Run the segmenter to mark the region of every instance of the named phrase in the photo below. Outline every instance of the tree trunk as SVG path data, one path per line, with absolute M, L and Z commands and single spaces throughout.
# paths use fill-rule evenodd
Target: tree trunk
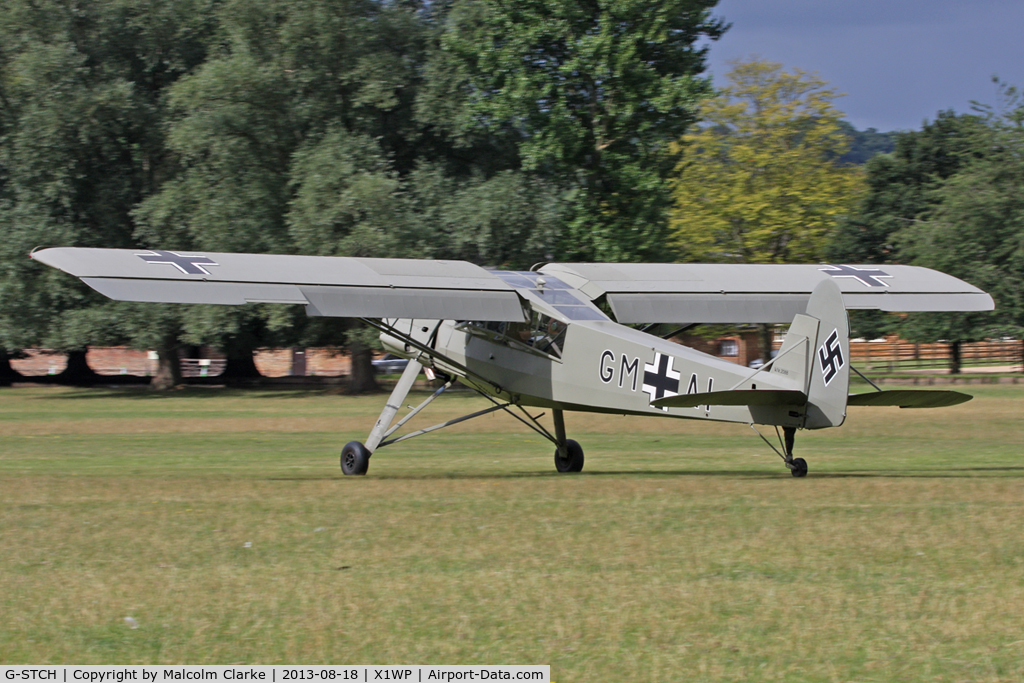
M 12 382 L 18 381 L 23 378 L 22 375 L 12 368 L 10 364 L 10 357 L 6 350 L 0 349 L 0 386 L 11 386 Z
M 761 357 L 764 363 L 768 363 L 772 359 L 772 355 L 775 333 L 775 326 L 771 324 L 761 324 L 759 327 L 759 336 L 761 353 Z
M 349 343 L 349 347 L 351 354 L 351 368 L 350 377 L 346 393 L 353 394 L 378 392 L 382 390 L 377 382 L 372 362 L 372 350 L 365 345 L 353 335 Z
M 263 377 L 256 366 L 252 349 L 243 349 L 235 350 L 227 349 L 226 354 L 226 364 L 220 378 L 230 384 L 248 384 Z
M 176 345 L 172 343 L 163 344 L 157 351 L 158 355 L 158 364 L 157 371 L 151 381 L 151 385 L 154 390 L 163 391 L 171 389 L 182 384 L 182 375 Z
M 950 344 L 950 374 L 960 374 L 961 370 L 961 346 L 962 342 L 958 341 L 955 341 Z
M 54 381 L 59 384 L 77 386 L 90 386 L 96 383 L 101 377 L 88 366 L 87 359 L 87 347 L 83 349 L 70 351 L 67 355 L 67 365 L 62 372 L 55 376 Z

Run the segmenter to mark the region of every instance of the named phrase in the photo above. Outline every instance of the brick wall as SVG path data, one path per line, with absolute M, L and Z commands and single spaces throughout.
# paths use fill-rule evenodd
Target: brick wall
M 56 354 L 46 349 L 34 349 L 26 351 L 28 358 L 11 360 L 10 363 L 13 369 L 26 376 L 36 376 L 61 373 L 66 366 L 66 356 L 62 354 Z
M 692 335 L 684 334 L 671 339 L 676 342 L 703 352 L 740 365 L 748 365 L 751 361 L 761 357 L 758 331 L 747 331 L 739 334 L 710 339 Z M 735 353 L 725 353 L 734 349 Z
M 136 350 L 123 347 L 89 347 L 86 358 L 91 369 L 102 375 L 123 375 L 152 376 L 156 371 L 158 360 L 153 352 Z M 61 373 L 66 366 L 66 355 L 45 349 L 26 350 L 27 358 L 10 361 L 12 368 L 25 376 L 39 376 Z M 306 375 L 329 376 L 348 375 L 350 368 L 350 358 L 327 348 L 306 349 Z M 253 356 L 257 368 L 264 376 L 277 377 L 292 375 L 292 349 L 260 349 Z M 201 349 L 199 357 L 224 357 Z
M 306 376 L 331 376 L 348 375 L 351 367 L 350 357 L 339 353 L 335 349 L 323 348 L 311 348 L 305 349 L 306 359 Z M 254 355 L 254 360 L 257 368 L 264 376 L 273 377 L 288 376 L 292 374 L 293 354 L 292 349 L 260 349 Z

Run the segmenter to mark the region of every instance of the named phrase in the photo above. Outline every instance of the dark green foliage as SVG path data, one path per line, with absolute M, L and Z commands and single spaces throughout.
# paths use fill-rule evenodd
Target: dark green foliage
M 965 155 L 970 153 L 972 133 L 981 125 L 976 115 L 960 115 L 947 111 L 940 112 L 935 120 L 924 125 L 921 130 L 895 133 L 895 148 L 892 154 L 877 154 L 866 163 L 868 189 L 852 214 L 840 222 L 827 248 L 826 258 L 832 262 L 855 263 L 906 263 L 906 257 L 898 252 L 897 236 L 903 229 L 920 224 L 935 205 L 934 189 L 959 169 Z M 852 335 L 868 338 L 880 337 L 899 329 L 904 319 L 874 311 L 852 311 L 850 317 Z M 934 336 L 928 342 L 940 338 Z
M 897 236 L 900 253 L 917 265 L 926 265 L 962 278 L 989 292 L 996 301 L 996 311 L 991 314 L 963 314 L 945 317 L 913 316 L 904 327 L 918 337 L 929 337 L 938 333 L 950 339 L 967 341 L 991 336 L 1006 335 L 1019 336 L 1024 330 L 1024 124 L 1024 102 L 1013 88 L 1005 88 L 1006 106 L 1002 111 L 982 108 L 982 123 L 971 132 L 970 152 L 961 155 L 961 167 L 929 194 L 934 206 L 923 223 L 902 229 Z
M 958 171 L 975 144 L 974 133 L 981 124 L 978 117 L 973 115 L 958 115 L 948 111 L 939 113 L 935 121 L 925 124 L 921 131 L 895 133 L 896 145 L 892 154 L 876 155 L 866 163 L 868 189 L 853 214 L 841 221 L 827 251 L 827 257 L 834 261 L 869 263 L 896 262 L 894 235 L 911 223 L 919 220 L 934 207 L 936 200 L 930 193 L 943 181 Z
M 76 2 L 11 0 L 0 7 L 0 222 L 5 228 L 0 247 L 0 344 L 11 351 L 35 344 L 68 350 L 122 339 L 126 333 L 119 325 L 125 310 L 97 296 L 75 280 L 31 262 L 26 255 L 35 246 L 93 246 L 122 247 L 133 246 L 131 211 L 169 172 L 163 136 L 163 88 L 202 61 L 212 29 L 211 2 L 189 0 L 138 2 L 113 1 Z
M 850 139 L 850 148 L 838 159 L 838 163 L 861 165 L 866 163 L 878 154 L 885 154 L 892 153 L 895 149 L 896 132 L 880 132 L 873 128 L 869 128 L 865 130 L 857 130 L 850 122 L 843 121 L 839 123 Z
M 508 269 L 527 269 L 538 262 L 553 260 L 568 208 L 562 194 L 532 174 L 507 169 L 487 178 L 479 174 L 462 179 L 445 174 L 438 165 L 425 165 L 412 174 L 404 201 L 409 216 L 415 219 L 417 230 L 409 233 L 416 241 L 406 247 L 414 253 L 426 258 L 455 258 Z
M 212 344 L 239 358 L 258 345 L 366 342 L 342 321 L 306 320 L 301 310 L 256 306 L 233 308 L 125 305 L 109 302 L 60 272 L 40 267 L 24 255 L 36 245 L 450 258 L 521 269 L 543 260 L 581 258 L 664 260 L 668 175 L 675 161 L 668 148 L 694 119 L 694 104 L 711 89 L 701 75 L 705 50 L 697 39 L 719 36 L 725 27 L 708 15 L 715 0 L 676 0 L 497 4 L 475 0 L 272 0 L 256 3 L 239 0 L 11 0 L 0 7 L 0 252 L 0 350 L 42 345 L 71 351 L 90 344 L 128 343 L 170 356 L 180 344 Z
M 591 3 L 562 0 L 555 2 L 494 3 L 482 0 L 454 0 L 441 13 L 441 36 L 428 68 L 437 75 L 424 95 L 421 117 L 459 140 L 474 141 L 482 135 L 515 138 L 522 167 L 567 193 L 571 208 L 559 258 L 599 260 L 666 260 L 667 211 L 672 204 L 667 179 L 676 159 L 669 148 L 695 119 L 696 102 L 711 92 L 708 80 L 700 78 L 706 49 L 695 46 L 700 37 L 718 38 L 725 26 L 708 14 L 716 0 L 621 0 Z M 443 102 L 451 94 L 458 95 L 458 103 Z
M 947 340 L 955 343 L 1002 335 L 1019 335 L 1024 327 L 1024 199 L 1024 105 L 1015 89 L 1003 87 L 1005 99 L 1001 108 L 977 107 L 976 113 L 964 116 L 945 111 L 920 131 L 897 133 L 895 152 L 874 157 L 867 163 L 869 188 L 856 213 L 841 225 L 829 248 L 829 258 L 835 262 L 906 263 L 934 268 L 961 278 L 991 293 L 996 301 L 995 313 L 921 314 L 899 317 L 878 314 L 851 316 L 855 332 L 869 337 L 892 330 L 913 341 Z

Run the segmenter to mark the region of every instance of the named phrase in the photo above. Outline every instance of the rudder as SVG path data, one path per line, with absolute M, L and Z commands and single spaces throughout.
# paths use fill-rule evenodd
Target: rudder
M 805 428 L 814 429 L 840 426 L 845 421 L 849 384 L 850 358 L 848 318 L 841 291 L 832 279 L 820 282 L 813 291 L 807 306 L 807 315 L 819 321 L 816 340 L 812 346 L 812 360 L 807 393 L 808 401 Z

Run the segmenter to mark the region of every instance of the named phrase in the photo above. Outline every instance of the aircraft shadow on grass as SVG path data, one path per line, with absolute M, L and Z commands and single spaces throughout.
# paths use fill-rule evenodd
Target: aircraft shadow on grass
M 902 478 L 921 479 L 1015 479 L 1024 476 L 1024 466 L 1008 466 L 1004 467 L 974 467 L 920 468 L 904 471 L 882 470 L 867 470 L 843 472 L 817 472 L 814 479 L 898 479 Z M 684 470 L 620 471 L 610 470 L 606 471 L 589 471 L 579 475 L 585 478 L 621 477 L 626 478 L 656 479 L 660 477 L 678 478 L 693 477 L 710 477 L 728 479 L 773 479 L 777 476 L 768 470 Z M 514 473 L 474 474 L 466 473 L 408 474 L 384 474 L 380 478 L 385 481 L 459 481 L 520 480 L 558 478 L 558 472 L 520 472 Z M 300 476 L 286 477 L 267 477 L 266 481 L 343 481 L 344 477 L 311 475 L 307 477 Z M 1020 474 L 999 475 L 1000 472 L 1014 472 Z M 973 472 L 980 472 L 992 474 L 969 474 Z

